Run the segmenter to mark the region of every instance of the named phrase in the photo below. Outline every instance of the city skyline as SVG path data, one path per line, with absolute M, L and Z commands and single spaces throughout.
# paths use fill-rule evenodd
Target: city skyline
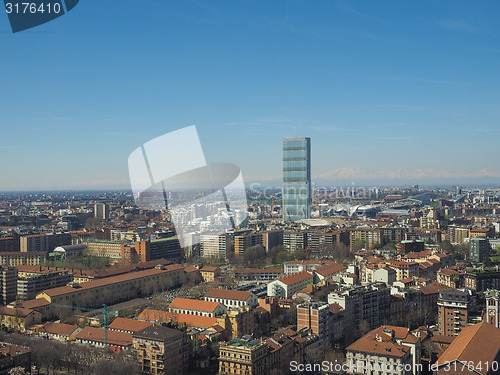
M 495 18 L 500 6 L 496 3 L 470 4 L 424 2 L 418 5 L 391 2 L 363 3 L 332 2 L 312 4 L 292 1 L 269 4 L 261 2 L 211 4 L 195 2 L 154 4 L 154 10 L 132 0 L 118 4 L 85 1 L 64 17 L 26 32 L 12 34 L 6 14 L 0 18 L 0 44 L 5 55 L 0 63 L 4 76 L 0 104 L 2 175 L 0 191 L 128 189 L 127 157 L 132 150 L 152 138 L 196 123 L 208 162 L 228 160 L 241 167 L 247 187 L 253 182 L 279 187 L 281 179 L 280 139 L 293 136 L 309 137 L 314 141 L 312 179 L 315 186 L 368 185 L 389 185 L 500 184 L 500 171 L 495 158 L 498 113 L 499 49 L 500 26 Z

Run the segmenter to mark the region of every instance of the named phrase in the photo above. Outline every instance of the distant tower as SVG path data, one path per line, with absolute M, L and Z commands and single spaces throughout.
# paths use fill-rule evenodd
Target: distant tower
M 106 220 L 109 219 L 109 208 L 108 204 L 100 203 L 96 203 L 94 206 L 94 214 L 95 218 L 102 220 Z
M 486 303 L 486 322 L 487 322 L 500 329 L 500 290 L 489 290 L 485 293 Z
M 312 190 L 311 185 L 311 151 L 310 138 L 305 137 L 301 138 L 283 138 L 283 218 L 285 222 L 291 222 L 302 219 L 307 219 L 311 217 Z

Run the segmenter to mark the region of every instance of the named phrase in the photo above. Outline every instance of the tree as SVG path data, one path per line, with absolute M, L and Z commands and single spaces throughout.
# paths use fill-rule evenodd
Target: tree
M 362 250 L 366 245 L 366 240 L 356 239 L 353 244 L 352 248 L 354 252 Z
M 368 321 L 366 320 L 362 320 L 357 328 L 358 334 L 359 336 L 363 336 L 370 331 L 370 325 Z

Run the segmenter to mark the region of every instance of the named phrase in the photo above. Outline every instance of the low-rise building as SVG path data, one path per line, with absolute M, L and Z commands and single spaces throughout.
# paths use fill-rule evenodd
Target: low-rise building
M 457 271 L 448 268 L 444 268 L 444 269 L 439 270 L 437 274 L 437 282 L 444 285 L 448 286 L 451 288 L 455 288 L 459 287 L 460 277 L 461 279 L 461 274 Z
M 76 324 L 68 324 L 53 322 L 46 322 L 38 331 L 39 336 L 54 340 L 63 341 L 68 341 L 73 336 L 81 330 Z
M 295 274 L 304 271 L 313 271 L 319 268 L 329 265 L 336 264 L 335 262 L 328 260 L 295 260 L 293 261 L 288 261 L 284 263 L 284 271 L 285 275 Z
M 235 277 L 241 280 L 261 280 L 263 281 L 274 280 L 282 276 L 283 272 L 280 268 L 271 268 L 267 269 L 253 268 L 238 268 L 234 270 Z
M 103 347 L 107 346 L 118 351 L 132 347 L 132 337 L 131 333 L 108 330 L 105 334 L 104 328 L 100 328 L 87 326 L 75 335 L 75 341 L 78 343 L 98 347 Z
M 267 287 L 267 295 L 282 298 L 288 299 L 292 297 L 294 293 L 295 293 L 314 283 L 314 276 L 311 272 L 303 271 L 298 273 L 284 276 L 279 279 L 269 283 Z
M 24 369 L 27 374 L 31 373 L 31 351 L 29 348 L 17 345 L 14 345 L 9 343 L 1 342 L 0 345 L 0 375 L 7 375 L 13 368 L 20 367 L 24 368 Z
M 202 316 L 209 317 L 218 317 L 225 313 L 227 309 L 222 303 L 202 300 L 189 299 L 185 298 L 175 298 L 170 304 L 168 309 L 172 312 L 185 314 Z
M 79 284 L 75 283 L 71 285 L 45 290 L 36 296 L 37 299 L 42 298 L 53 304 L 60 304 L 77 306 L 82 307 L 99 307 L 103 304 L 112 305 L 112 304 L 151 294 L 155 292 L 171 288 L 180 284 L 184 271 L 183 267 L 177 264 L 158 267 L 95 280 Z
M 152 325 L 152 322 L 142 321 L 140 320 L 117 317 L 113 321 L 108 327 L 109 330 L 114 331 L 131 333 L 131 334 L 141 330 Z
M 208 282 L 215 282 L 217 277 L 219 276 L 219 271 L 218 267 L 207 266 L 203 266 L 200 270 L 201 275 L 203 279 L 203 281 Z
M 0 326 L 3 326 L 4 328 L 16 330 L 24 332 L 28 326 L 41 322 L 42 316 L 40 312 L 29 309 L 18 307 L 2 306 L 4 307 L 0 307 Z
M 252 308 L 258 305 L 258 299 L 256 295 L 248 291 L 240 291 L 236 290 L 220 289 L 212 288 L 205 294 L 204 299 L 205 301 L 209 301 L 221 303 L 228 308 L 237 307 L 248 307 Z

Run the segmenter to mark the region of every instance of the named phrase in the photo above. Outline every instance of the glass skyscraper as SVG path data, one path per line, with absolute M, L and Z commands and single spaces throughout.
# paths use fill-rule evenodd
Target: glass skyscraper
M 305 137 L 301 138 L 287 138 L 283 139 L 283 220 L 287 222 L 310 218 L 311 214 L 311 168 L 310 157 L 311 153 L 310 142 L 310 138 Z

